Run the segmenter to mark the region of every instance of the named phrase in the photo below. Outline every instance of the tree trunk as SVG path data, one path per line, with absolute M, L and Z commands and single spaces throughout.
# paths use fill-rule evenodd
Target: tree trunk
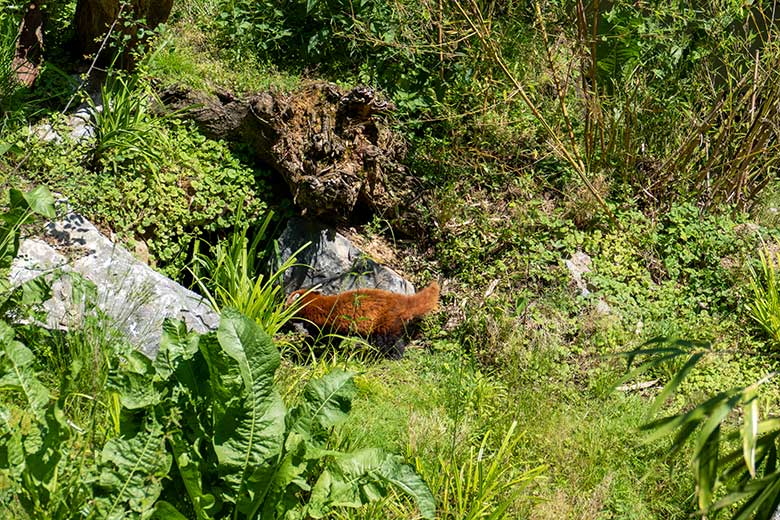
M 21 21 L 17 38 L 13 65 L 18 82 L 27 87 L 31 87 L 39 73 L 43 48 L 43 27 L 44 17 L 36 2 L 31 2 L 28 6 L 27 10 Z
M 173 0 L 132 0 L 127 7 L 120 13 L 120 0 L 78 0 L 75 19 L 78 44 L 83 54 L 92 54 L 98 51 L 105 34 L 117 18 L 121 16 L 121 21 L 116 25 L 115 32 L 129 36 L 125 47 L 120 49 L 114 48 L 113 54 L 120 52 L 121 64 L 128 67 L 132 66 L 131 52 L 139 42 L 138 32 L 141 28 L 149 30 L 166 21 L 171 11 Z

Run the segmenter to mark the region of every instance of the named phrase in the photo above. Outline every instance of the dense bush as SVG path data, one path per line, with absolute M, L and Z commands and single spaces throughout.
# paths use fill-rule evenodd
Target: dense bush
M 350 2 L 342 0 L 299 0 L 269 1 L 231 0 L 219 2 L 214 8 L 215 22 L 222 47 L 238 61 L 248 54 L 287 70 L 303 71 L 315 69 L 340 81 L 361 82 L 381 87 L 390 94 L 404 113 L 424 111 L 445 100 L 460 105 L 458 98 L 479 91 L 473 82 L 480 75 L 481 61 L 465 28 L 465 22 L 456 4 L 397 0 L 382 2 Z M 496 19 L 498 23 L 510 19 L 519 8 L 509 6 Z
M 151 169 L 149 155 L 126 148 L 112 149 L 93 171 L 86 168 L 92 152 L 91 144 L 76 144 L 67 139 L 60 143 L 38 143 L 36 137 L 20 137 L 17 141 L 20 150 L 32 150 L 24 166 L 28 179 L 49 183 L 51 187 L 67 196 L 76 210 L 125 239 L 145 240 L 152 258 L 164 272 L 176 276 L 187 262 L 195 238 L 231 229 L 234 224 L 236 210 L 243 204 L 244 218 L 254 223 L 266 206 L 256 193 L 262 193 L 263 180 L 252 170 L 241 164 L 225 145 L 205 138 L 189 125 L 171 120 L 166 125 L 155 123 L 167 142 L 166 151 L 156 150 Z
M 167 323 L 158 358 L 153 362 L 131 349 L 118 356 L 109 344 L 100 346 L 112 362 L 112 372 L 93 398 L 111 411 L 115 429 L 104 438 L 96 439 L 97 407 L 93 407 L 92 423 L 81 429 L 65 415 L 64 407 L 81 364 L 65 375 L 56 399 L 38 378 L 37 359 L 25 345 L 13 340 L 14 331 L 6 322 L 1 322 L 0 365 L 5 375 L 0 382 L 0 390 L 14 394 L 18 400 L 2 410 L 6 419 L 0 428 L 0 472 L 0 506 L 8 512 L 21 508 L 32 518 L 70 519 L 75 508 L 88 517 L 120 518 L 125 516 L 183 518 L 182 510 L 202 518 L 322 518 L 335 507 L 356 507 L 383 497 L 392 486 L 416 498 L 423 518 L 434 518 L 435 503 L 426 483 L 399 457 L 371 447 L 344 454 L 327 446 L 331 430 L 346 419 L 356 391 L 351 374 L 337 369 L 319 379 L 309 381 L 298 404 L 288 410 L 273 380 L 280 356 L 272 341 L 254 322 L 233 311 L 225 311 L 218 331 L 199 336 L 187 332 L 183 326 Z

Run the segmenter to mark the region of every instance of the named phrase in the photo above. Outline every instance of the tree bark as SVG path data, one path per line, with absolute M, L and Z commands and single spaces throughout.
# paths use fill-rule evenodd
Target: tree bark
M 43 48 L 43 29 L 44 17 L 36 2 L 31 2 L 20 24 L 16 45 L 13 65 L 18 82 L 27 87 L 31 87 L 39 74 Z
M 132 0 L 127 8 L 121 11 L 120 0 L 78 0 L 75 18 L 78 45 L 83 54 L 92 54 L 98 51 L 102 40 L 109 28 L 117 18 L 122 17 L 116 28 L 117 33 L 129 36 L 126 47 L 122 49 L 114 49 L 121 52 L 122 65 L 132 67 L 133 62 L 131 53 L 141 40 L 138 36 L 139 29 L 151 29 L 168 20 L 174 0 Z

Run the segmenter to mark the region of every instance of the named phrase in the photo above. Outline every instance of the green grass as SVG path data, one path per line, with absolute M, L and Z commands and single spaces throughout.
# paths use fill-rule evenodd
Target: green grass
M 544 502 L 532 507 L 531 516 L 541 518 L 572 518 L 685 518 L 690 511 L 685 508 L 685 498 L 691 484 L 680 478 L 666 479 L 670 469 L 664 462 L 654 460 L 654 449 L 662 452 L 664 446 L 643 447 L 635 430 L 645 421 L 646 401 L 637 397 L 611 396 L 605 400 L 573 392 L 566 395 L 553 395 L 554 388 L 547 391 L 522 390 L 514 396 L 523 405 L 518 410 L 521 424 L 533 424 L 526 449 L 548 463 L 550 481 L 542 495 Z
M 473 363 L 445 350 L 430 353 L 417 349 L 408 349 L 405 358 L 398 362 L 387 361 L 367 366 L 358 381 L 359 394 L 350 417 L 340 434 L 354 445 L 377 445 L 389 450 L 400 450 L 416 460 L 433 476 L 437 459 L 461 461 L 470 448 L 478 448 L 488 430 L 498 437 L 516 420 L 519 437 L 509 464 L 525 471 L 544 464 L 547 468 L 523 495 L 514 501 L 509 518 L 685 518 L 690 511 L 686 506 L 691 483 L 684 478 L 669 478 L 669 471 L 675 467 L 655 458 L 669 447 L 667 443 L 643 446 L 636 430 L 646 419 L 648 404 L 643 397 L 618 394 L 595 394 L 587 389 L 563 381 L 538 379 L 514 386 L 507 374 L 489 376 L 481 374 Z M 523 368 L 513 368 L 513 377 L 524 377 Z
M 210 49 L 203 33 L 188 18 L 183 18 L 160 35 L 156 48 L 145 60 L 145 65 L 152 76 L 158 78 L 164 84 L 182 84 L 201 91 L 211 92 L 222 89 L 237 93 L 245 93 L 252 94 L 274 88 L 285 90 L 291 90 L 300 84 L 301 78 L 297 75 L 278 71 L 266 64 L 261 63 L 256 59 L 248 56 L 239 63 L 229 63 L 219 58 L 216 52 Z

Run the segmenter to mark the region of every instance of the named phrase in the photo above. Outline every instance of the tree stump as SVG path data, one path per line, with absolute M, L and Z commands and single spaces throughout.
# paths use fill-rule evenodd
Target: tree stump
M 382 116 L 394 109 L 393 105 L 381 99 L 372 88 L 358 87 L 345 91 L 332 83 L 314 82 L 288 93 L 270 91 L 239 98 L 227 92 L 209 94 L 178 86 L 166 88 L 159 94 L 163 104 L 170 110 L 183 110 L 181 117 L 194 120 L 202 132 L 211 138 L 249 145 L 257 159 L 269 166 L 281 176 L 289 187 L 294 201 L 305 215 L 338 224 L 359 222 L 377 214 L 391 223 L 398 232 L 410 236 L 419 236 L 422 231 L 420 214 L 414 207 L 419 204 L 422 191 L 419 183 L 402 164 L 406 151 L 405 141 L 390 129 Z

